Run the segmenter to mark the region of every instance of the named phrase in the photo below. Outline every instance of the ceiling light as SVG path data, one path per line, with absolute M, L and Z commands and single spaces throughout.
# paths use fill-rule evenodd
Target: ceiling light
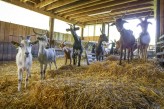
M 108 11 L 98 13 L 87 15 L 89 16 L 93 16 L 101 14 L 110 13 L 111 11 L 112 10 Z

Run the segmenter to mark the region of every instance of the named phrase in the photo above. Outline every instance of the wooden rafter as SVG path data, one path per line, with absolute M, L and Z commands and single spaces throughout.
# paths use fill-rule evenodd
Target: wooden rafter
M 109 19 L 115 17 L 121 16 L 121 14 L 120 13 L 116 13 L 111 15 L 106 15 L 106 14 L 102 16 L 97 17 L 99 16 L 95 17 L 94 17 L 83 20 L 83 22 L 94 21 L 96 21 L 100 19 Z M 151 9 L 148 10 L 146 9 L 142 10 L 136 10 L 138 11 L 134 10 L 131 10 L 126 13 L 126 16 L 128 16 L 135 13 L 135 14 L 146 13 L 148 12 L 149 13 L 154 11 Z M 81 20 L 82 20 L 82 19 L 81 18 Z
M 95 17 L 95 16 L 83 18 L 79 19 L 84 22 L 95 20 L 106 18 L 104 19 L 109 18 L 111 18 L 116 17 L 122 15 L 121 13 L 113 13 L 112 15 L 110 14 L 106 15 L 108 14 L 101 15 L 100 17 L 100 15 Z M 136 13 L 135 14 L 149 12 L 154 10 L 150 9 L 144 9 L 142 10 L 136 10 L 138 11 L 134 10 L 131 10 L 126 13 L 126 15 L 132 14 Z
M 93 6 L 96 6 L 102 4 L 108 3 L 114 0 L 105 0 L 99 1 L 99 0 L 93 3 L 91 3 L 87 5 L 83 5 L 76 8 L 73 8 L 73 9 L 61 12 L 60 13 L 60 14 L 64 14 L 69 13 L 69 14 L 75 12 L 83 11 L 90 7 L 93 7 L 92 9 L 96 7 Z M 99 6 L 98 8 L 100 8 Z M 134 0 L 132 0 L 132 1 L 133 1 Z
M 76 24 L 83 27 L 84 25 L 76 22 L 76 21 L 66 19 L 59 16 L 53 14 L 49 12 L 45 12 L 44 10 L 35 8 L 27 4 L 23 4 L 19 1 L 13 0 L 3 0 L 6 1 L 9 3 L 22 7 L 27 9 L 32 10 L 36 12 L 40 13 L 44 15 L 46 15 L 50 17 L 62 20 L 66 22 L 72 23 L 73 24 L 78 23 Z
M 154 0 L 3 0 L 3 1 L 17 5 L 27 9 L 29 9 L 42 14 L 49 16 L 49 17 L 59 19 L 72 24 L 78 23 L 79 26 L 84 26 L 84 24 L 91 23 L 97 21 L 111 21 L 113 20 L 108 17 L 116 17 L 120 16 L 127 11 L 128 11 L 127 17 L 128 15 L 134 17 L 130 14 L 133 14 L 139 16 L 143 16 L 145 12 L 146 13 L 152 11 L 154 8 Z
M 124 19 L 135 19 L 133 18 L 137 19 L 136 18 L 144 17 L 150 14 L 151 11 L 147 11 L 149 12 L 146 12 L 134 14 L 125 15 Z M 84 22 L 87 24 L 93 24 L 97 23 L 97 24 L 101 23 L 100 24 L 103 22 L 110 23 L 116 21 L 112 18 L 102 18 L 104 19 L 95 20 Z M 120 16 L 114 16 L 117 18 L 122 17 Z M 149 17 L 154 17 L 152 15 Z
M 39 3 L 34 7 L 38 8 L 42 8 L 54 2 L 59 1 L 57 0 L 46 0 L 44 1 L 43 1 Z
M 79 0 L 60 0 L 62 1 L 58 1 L 47 6 L 46 9 L 47 11 L 51 10 L 55 8 L 59 8 L 58 7 L 66 5 L 77 1 Z
M 79 7 L 84 7 L 89 5 L 90 4 L 94 4 L 98 1 L 101 1 L 99 0 L 82 0 L 80 1 L 76 2 L 78 3 L 73 4 L 73 3 L 69 6 L 62 6 L 62 8 L 59 8 L 55 9 L 54 13 L 55 12 L 56 13 L 61 12 L 59 13 L 65 12 L 69 12 L 67 11 L 79 9 Z
M 77 14 L 73 16 L 71 16 L 72 19 L 77 18 L 79 18 L 87 16 L 93 14 L 102 12 L 107 11 L 113 10 L 112 11 L 112 12 L 117 9 L 125 9 L 123 10 L 118 10 L 120 11 L 124 11 L 128 10 L 133 9 L 143 8 L 147 6 L 145 5 L 150 5 L 151 7 L 152 4 L 153 3 L 147 0 L 146 2 L 142 2 L 140 1 L 136 3 L 134 2 L 129 5 L 127 4 L 129 3 L 125 4 L 112 6 L 110 6 L 107 8 L 100 9 L 96 10 L 83 13 Z M 126 7 L 124 6 L 121 5 L 126 5 Z

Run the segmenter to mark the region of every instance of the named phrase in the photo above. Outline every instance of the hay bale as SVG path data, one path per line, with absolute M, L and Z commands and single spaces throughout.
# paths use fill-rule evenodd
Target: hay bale
M 102 109 L 110 108 L 119 109 L 138 109 L 155 109 L 164 108 L 164 68 L 159 68 L 156 64 L 152 62 L 144 63 L 138 59 L 134 60 L 128 65 L 125 61 L 122 65 L 118 65 L 118 61 L 114 61 L 111 59 L 112 61 L 95 62 L 89 66 L 83 66 L 79 67 L 67 65 L 68 66 L 63 66 L 57 70 L 48 70 L 46 80 L 40 82 L 39 66 L 39 62 L 34 62 L 32 72 L 32 76 L 29 86 L 27 90 L 23 89 L 24 90 L 20 93 L 17 92 L 17 79 L 16 72 L 11 80 L 10 76 L 5 76 L 6 79 L 1 78 L 0 81 L 1 84 L 0 89 L 0 108 L 55 108 L 59 109 L 64 108 L 77 109 L 87 109 L 85 108 Z M 10 64 L 12 65 L 8 68 L 2 70 L 8 72 L 7 74 L 11 73 L 11 72 L 14 65 Z M 63 59 L 60 64 L 60 67 L 64 63 Z M 4 73 L 0 75 L 0 77 L 4 77 Z M 52 73 L 54 76 L 49 79 Z

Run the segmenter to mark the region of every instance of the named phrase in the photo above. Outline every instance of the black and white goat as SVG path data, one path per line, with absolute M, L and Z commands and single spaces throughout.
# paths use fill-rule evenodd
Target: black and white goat
M 70 31 L 74 39 L 73 48 L 73 64 L 76 65 L 77 59 L 78 57 L 78 66 L 80 66 L 81 58 L 83 50 L 82 41 L 81 43 L 81 38 L 77 35 L 76 30 L 80 30 L 79 29 L 78 27 L 75 27 L 75 25 L 70 24 L 69 23 L 70 27 L 69 29 L 66 29 L 66 31 Z
M 100 28 L 101 33 L 100 37 L 99 37 L 97 46 L 96 47 L 96 57 L 97 61 L 100 61 L 101 57 L 100 59 L 101 56 L 103 61 L 104 50 L 105 51 L 103 46 L 102 43 L 103 41 L 108 42 L 108 38 L 107 38 L 106 34 L 103 33 L 101 29 Z
M 23 78 L 23 71 L 24 71 L 28 72 L 26 73 L 25 88 L 27 87 L 28 82 L 28 78 L 31 77 L 31 72 L 30 74 L 32 63 L 32 56 L 31 51 L 33 43 L 34 44 L 36 44 L 36 42 L 30 42 L 30 36 L 27 36 L 25 40 L 22 35 L 21 37 L 21 42 L 19 43 L 13 41 L 11 42 L 14 46 L 18 47 L 18 53 L 16 55 L 16 62 L 18 70 L 18 91 L 22 90 L 21 89 L 21 85 Z
M 41 79 L 45 79 L 45 73 L 47 68 L 47 64 L 48 64 L 50 65 L 50 69 L 51 69 L 51 63 L 53 62 L 57 70 L 56 59 L 56 53 L 54 48 L 50 48 L 46 49 L 48 43 L 48 39 L 46 35 L 47 33 L 48 32 L 43 33 L 43 34 L 35 32 L 33 28 L 33 32 L 37 35 L 38 35 L 37 39 L 39 42 L 39 47 L 38 56 L 38 60 L 40 64 L 40 68 L 41 72 L 40 70 L 41 75 Z

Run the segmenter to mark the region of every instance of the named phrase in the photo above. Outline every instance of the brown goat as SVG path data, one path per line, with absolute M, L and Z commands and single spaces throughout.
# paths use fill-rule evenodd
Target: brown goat
M 60 46 L 64 52 L 65 56 L 65 66 L 67 63 L 67 59 L 70 59 L 70 66 L 72 62 L 72 50 L 70 48 L 66 47 L 66 45 L 64 41 Z
M 123 53 L 123 48 L 126 52 L 126 49 L 128 49 L 128 64 L 129 62 L 129 57 L 130 57 L 132 61 L 133 54 L 132 50 L 135 42 L 135 39 L 132 31 L 130 30 L 126 30 L 123 26 L 124 23 L 127 23 L 127 21 L 126 21 L 121 18 L 115 20 L 117 21 L 111 25 L 116 25 L 117 30 L 120 32 L 120 48 L 121 52 L 120 55 L 120 59 L 119 63 L 121 66 L 121 62 Z M 131 57 L 130 55 L 131 53 Z

